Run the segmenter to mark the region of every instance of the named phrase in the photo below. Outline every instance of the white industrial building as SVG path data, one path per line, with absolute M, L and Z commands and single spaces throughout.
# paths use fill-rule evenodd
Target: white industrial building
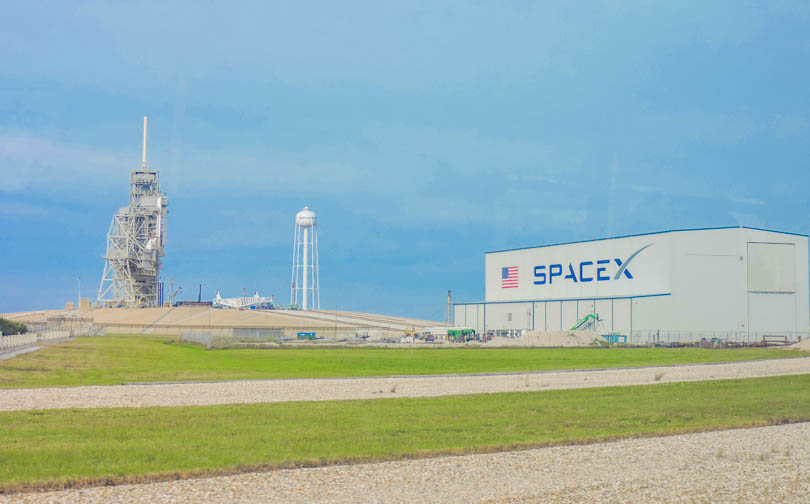
M 808 291 L 808 236 L 746 227 L 677 230 L 485 253 L 485 302 L 454 304 L 454 325 L 474 328 L 480 333 L 526 330 L 555 331 L 571 329 L 591 313 L 597 318 L 596 331 L 628 335 L 633 340 L 681 340 L 712 336 L 753 341 L 765 334 L 784 335 L 793 340 L 808 333 L 810 302 Z

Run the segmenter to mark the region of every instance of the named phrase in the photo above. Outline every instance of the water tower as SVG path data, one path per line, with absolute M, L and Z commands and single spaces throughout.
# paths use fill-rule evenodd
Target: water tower
M 290 304 L 295 305 L 300 305 L 303 310 L 312 309 L 320 310 L 317 226 L 316 214 L 306 206 L 296 214 L 295 223 L 292 278 L 291 285 L 291 295 Z

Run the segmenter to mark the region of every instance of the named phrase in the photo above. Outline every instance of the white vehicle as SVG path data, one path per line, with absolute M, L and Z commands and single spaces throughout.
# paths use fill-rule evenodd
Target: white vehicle
M 421 338 L 427 341 L 446 341 L 448 338 L 448 331 L 451 327 L 441 326 L 439 327 L 427 327 L 423 329 L 420 334 Z

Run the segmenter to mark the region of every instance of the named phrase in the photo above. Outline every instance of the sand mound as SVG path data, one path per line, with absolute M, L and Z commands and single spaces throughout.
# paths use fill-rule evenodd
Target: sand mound
M 806 351 L 810 351 L 810 338 L 809 338 L 794 344 L 788 348 L 795 349 Z
M 599 334 L 593 331 L 560 331 L 550 332 L 530 331 L 525 333 L 519 338 L 514 338 L 496 337 L 485 345 L 488 346 L 519 346 L 542 347 L 568 347 L 589 346 L 597 342 L 603 342 L 604 340 Z

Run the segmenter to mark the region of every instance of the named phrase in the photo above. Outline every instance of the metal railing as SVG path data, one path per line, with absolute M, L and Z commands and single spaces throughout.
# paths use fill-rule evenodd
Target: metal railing
M 0 334 L 0 353 L 5 353 L 23 349 L 45 343 L 68 339 L 72 336 L 71 330 L 57 330 L 59 331 L 38 332 L 10 335 L 4 335 Z
M 15 351 L 36 345 L 37 341 L 37 333 L 25 333 L 27 334 L 5 335 L 0 336 L 0 353 L 5 353 Z

